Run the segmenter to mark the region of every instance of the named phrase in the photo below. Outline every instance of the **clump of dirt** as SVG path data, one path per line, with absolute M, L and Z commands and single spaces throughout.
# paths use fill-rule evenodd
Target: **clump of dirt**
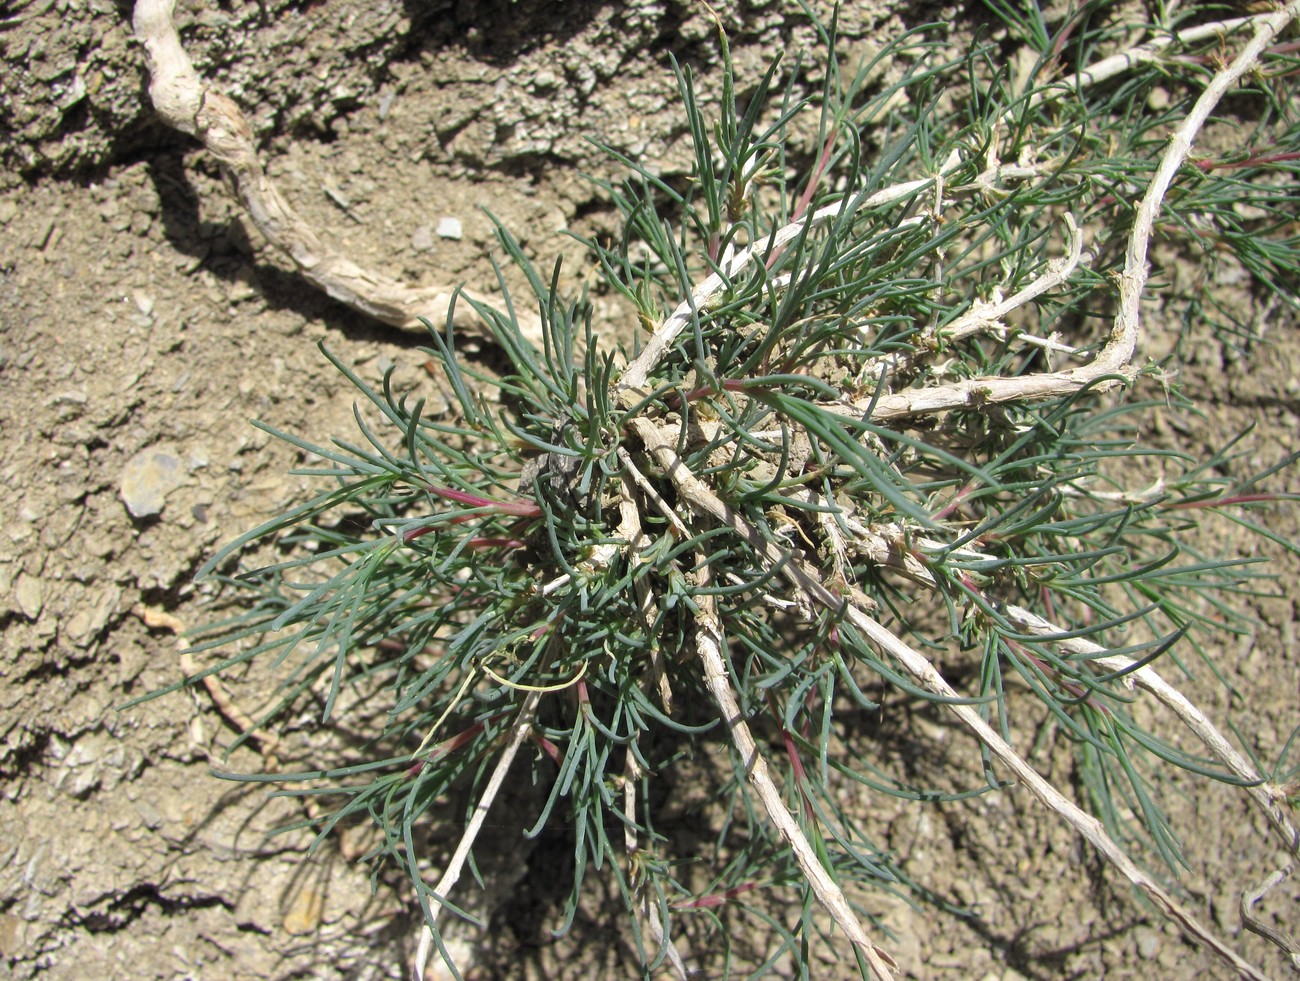
M 306 494 L 297 452 L 247 424 L 253 418 L 318 441 L 351 430 L 351 390 L 314 348 L 320 341 L 371 382 L 396 364 L 402 385 L 427 384 L 416 341 L 367 322 L 301 285 L 283 260 L 263 249 L 195 144 L 156 125 L 144 96 L 146 77 L 124 3 L 33 0 L 5 17 L 0 40 L 0 342 L 3 526 L 0 536 L 0 827 L 0 955 L 14 977 L 403 977 L 420 916 L 397 878 L 377 884 L 330 845 L 309 857 L 310 832 L 267 833 L 306 818 L 300 800 L 268 797 L 264 786 L 214 780 L 211 768 L 257 774 L 268 765 L 256 739 L 223 756 L 235 733 L 206 690 L 195 689 L 119 711 L 120 704 L 181 677 L 177 629 L 205 622 L 209 594 L 191 576 L 216 547 Z M 705 5 L 678 0 L 628 2 L 189 2 L 177 17 L 199 71 L 242 104 L 266 150 L 271 173 L 300 210 L 362 262 L 420 282 L 450 278 L 491 287 L 492 213 L 549 267 L 567 230 L 590 235 L 613 227 L 605 199 L 586 176 L 616 174 L 594 141 L 680 177 L 688 164 L 668 52 L 706 76 L 717 66 L 716 27 Z M 862 800 L 882 840 L 964 915 L 953 918 L 868 896 L 896 935 L 891 952 L 918 976 L 1184 975 L 1212 963 L 1141 906 L 1024 794 L 1015 790 L 941 807 Z M 558 871 L 571 844 L 559 833 L 528 855 L 526 873 L 492 923 L 480 977 L 561 977 L 630 971 L 615 904 L 592 895 L 568 938 L 551 937 L 564 901 Z M 1207 410 L 1203 419 L 1159 418 L 1169 439 L 1210 449 L 1248 424 L 1259 463 L 1281 460 L 1293 445 L 1300 405 L 1300 349 L 1290 320 L 1272 327 L 1265 356 L 1224 360 L 1212 337 L 1197 334 L 1181 380 Z M 1186 885 L 1210 920 L 1265 964 L 1281 964 L 1273 950 L 1241 932 L 1234 899 L 1274 862 L 1236 794 L 1189 779 L 1181 826 L 1197 829 Z M 1231 666 L 1261 756 L 1274 755 L 1294 724 L 1297 665 L 1294 600 L 1255 598 L 1255 635 L 1216 654 Z M 741 75 L 756 76 L 781 51 L 818 51 L 814 33 L 793 3 L 747 0 L 717 5 Z M 900 716 L 880 739 L 924 765 L 972 749 L 939 724 Z M 307 703 L 283 733 L 282 768 L 309 768 L 352 738 L 315 732 L 320 708 Z M 845 50 L 861 53 L 904 26 L 906 7 L 882 1 L 840 11 Z M 265 676 L 235 672 L 230 691 L 252 713 L 271 693 Z M 1298 581 L 1296 556 L 1254 539 L 1285 583 Z M 1274 531 L 1296 537 L 1296 512 L 1279 508 Z M 1149 343 L 1170 348 L 1176 327 L 1157 328 Z M 1198 692 L 1222 709 L 1220 690 L 1206 678 Z M 1050 772 L 1061 760 L 1046 745 L 1036 762 Z M 568 285 L 580 285 L 588 271 L 570 261 Z M 599 297 L 608 322 L 622 309 Z

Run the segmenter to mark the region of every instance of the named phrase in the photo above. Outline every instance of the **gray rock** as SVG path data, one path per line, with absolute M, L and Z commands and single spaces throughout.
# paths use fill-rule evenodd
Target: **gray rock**
M 35 620 L 42 610 L 44 601 L 42 584 L 38 577 L 24 573 L 19 576 L 15 590 L 15 596 L 19 608 L 28 620 Z
M 412 235 L 411 242 L 412 249 L 418 252 L 424 252 L 431 251 L 434 247 L 435 242 L 433 230 L 431 226 L 427 224 L 422 224 L 416 228 Z
M 165 505 L 167 495 L 182 484 L 186 476 L 184 466 L 172 447 L 160 445 L 146 449 L 135 455 L 124 467 L 120 481 L 120 492 L 129 512 L 136 518 L 150 517 L 161 513 Z
M 1134 931 L 1134 937 L 1139 957 L 1145 960 L 1152 960 L 1157 956 L 1160 946 L 1160 937 L 1156 931 L 1148 927 L 1141 927 Z

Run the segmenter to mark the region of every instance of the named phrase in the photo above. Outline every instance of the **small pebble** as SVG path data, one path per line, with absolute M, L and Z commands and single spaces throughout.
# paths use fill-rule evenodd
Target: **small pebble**
M 284 917 L 282 923 L 285 931 L 292 936 L 300 936 L 313 933 L 320 924 L 324 910 L 324 894 L 309 884 L 298 890 L 293 899 L 288 912 Z
M 1151 960 L 1155 958 L 1158 952 L 1160 944 L 1159 934 L 1153 929 L 1142 927 L 1134 930 L 1134 936 L 1139 957 L 1145 960 Z
M 38 617 L 43 607 L 43 590 L 41 581 L 38 577 L 22 573 L 18 578 L 14 592 L 19 608 L 27 619 L 34 620 Z
M 436 230 L 436 234 L 442 239 L 461 240 L 463 233 L 463 228 L 462 223 L 459 219 L 452 217 L 444 217 L 439 220 Z
M 411 245 L 412 249 L 418 252 L 424 252 L 431 251 L 434 246 L 434 234 L 431 226 L 425 224 L 417 227 L 414 231 L 411 238 Z
M 231 303 L 239 303 L 257 296 L 260 290 L 255 270 L 249 263 L 240 266 L 235 275 L 227 287 L 226 294 L 226 300 Z
M 125 466 L 120 479 L 120 492 L 129 512 L 136 518 L 150 517 L 161 513 L 165 505 L 167 495 L 184 482 L 185 470 L 178 456 L 167 448 L 153 447 L 136 454 Z

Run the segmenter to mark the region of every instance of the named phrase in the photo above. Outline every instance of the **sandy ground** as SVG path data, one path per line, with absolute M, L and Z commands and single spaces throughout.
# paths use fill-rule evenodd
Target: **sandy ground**
M 210 776 L 210 763 L 256 773 L 266 763 L 254 745 L 220 757 L 235 734 L 206 691 L 185 692 L 120 711 L 119 704 L 180 677 L 176 629 L 201 622 L 206 591 L 191 576 L 217 546 L 305 493 L 292 450 L 247 425 L 252 417 L 317 440 L 348 431 L 352 392 L 315 349 L 320 341 L 371 381 L 392 366 L 413 385 L 422 375 L 418 340 L 370 323 L 307 288 L 243 221 L 202 150 L 156 124 L 142 99 L 145 75 L 124 5 L 97 0 L 21 4 L 0 32 L 5 70 L 0 89 L 0 227 L 0 517 L 0 962 L 13 978 L 400 978 L 420 921 L 399 877 L 370 878 L 333 845 L 309 859 L 304 831 L 267 838 L 268 830 L 302 818 L 300 804 Z M 194 60 L 249 111 L 275 177 L 301 211 L 360 260 L 416 282 L 490 283 L 488 206 L 547 266 L 557 253 L 578 254 L 561 232 L 611 229 L 611 212 L 584 174 L 610 172 L 591 139 L 680 175 L 685 165 L 668 52 L 711 77 L 717 48 L 701 5 L 687 2 L 245 2 L 183 4 L 179 17 Z M 879 900 L 897 959 L 913 977 L 1185 977 L 1213 967 L 1020 791 L 930 808 L 864 800 L 863 810 L 940 899 L 973 911 L 965 917 Z M 1150 438 L 1202 454 L 1249 425 L 1249 461 L 1268 467 L 1294 448 L 1300 407 L 1300 339 L 1293 316 L 1272 310 L 1263 341 L 1242 354 L 1195 330 L 1183 342 L 1182 384 L 1202 401 L 1203 415 L 1153 414 Z M 633 977 L 635 960 L 609 896 L 592 895 L 570 935 L 557 939 L 567 842 L 561 833 L 521 858 L 523 875 L 493 912 L 477 978 Z M 1172 803 L 1192 864 L 1181 884 L 1192 907 L 1278 976 L 1282 957 L 1241 927 L 1235 901 L 1279 861 L 1238 793 L 1188 778 Z M 1212 652 L 1237 685 L 1247 745 L 1271 760 L 1295 724 L 1300 675 L 1295 602 L 1288 597 L 1241 597 L 1257 619 L 1255 631 Z M 741 71 L 761 68 L 776 50 L 814 50 L 808 25 L 783 2 L 722 3 Z M 925 714 L 895 719 L 881 744 L 922 748 L 918 772 L 940 781 L 953 733 Z M 903 4 L 854 5 L 841 21 L 846 48 L 862 51 L 919 16 Z M 281 732 L 288 760 L 338 750 L 340 736 L 316 732 L 310 705 Z M 1280 924 L 1296 929 L 1300 886 L 1287 884 L 1265 906 Z M 1251 543 L 1287 584 L 1297 582 L 1298 561 L 1269 542 Z M 1154 316 L 1145 345 L 1151 357 L 1169 353 L 1180 329 Z M 232 678 L 234 697 L 253 706 L 269 694 L 267 678 Z M 151 489 L 163 498 L 161 513 L 135 518 L 126 500 Z M 1224 692 L 1203 676 L 1192 687 L 1212 711 L 1229 708 Z M 1069 787 L 1066 758 L 1047 747 L 1035 762 Z M 1279 506 L 1269 526 L 1295 537 L 1296 509 Z M 444 217 L 463 223 L 459 240 L 437 233 Z M 590 271 L 571 261 L 565 285 L 579 285 Z M 1281 473 L 1272 489 L 1297 489 L 1295 473 Z M 740 927 L 739 950 L 762 947 Z M 621 310 L 599 299 L 614 330 Z

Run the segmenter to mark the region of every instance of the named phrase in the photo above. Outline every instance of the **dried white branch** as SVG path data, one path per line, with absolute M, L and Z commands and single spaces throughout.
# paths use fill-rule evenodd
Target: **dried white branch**
M 1274 830 L 1280 842 L 1294 860 L 1300 860 L 1300 831 L 1291 821 L 1285 807 L 1286 795 L 1281 788 L 1265 780 L 1252 763 L 1236 750 L 1209 718 L 1179 690 L 1167 682 L 1152 664 L 1135 667 L 1136 662 L 1126 656 L 1107 654 L 1103 647 L 1080 637 L 1053 641 L 1065 653 L 1081 655 L 1109 671 L 1126 673 L 1125 682 L 1131 688 L 1143 688 L 1176 714 L 1214 756 L 1239 780 Z M 855 537 L 855 545 L 873 564 L 892 570 L 917 583 L 930 587 L 937 585 L 932 573 L 907 548 L 901 527 L 893 524 L 868 527 L 855 516 L 851 506 L 836 502 L 837 516 Z M 1020 631 L 1042 637 L 1057 637 L 1068 632 L 1020 606 L 1007 606 L 1002 610 L 1009 623 Z M 789 499 L 827 510 L 831 505 L 824 496 L 805 488 L 789 493 Z M 911 544 L 923 550 L 942 550 L 943 543 L 916 535 Z M 969 547 L 953 551 L 977 560 L 986 557 Z
M 1188 910 L 1131 860 L 1119 845 L 1108 835 L 1100 822 L 1070 801 L 1028 764 L 1019 753 L 985 722 L 970 705 L 949 703 L 947 707 L 1002 764 L 1008 768 L 1038 799 L 1069 824 L 1170 919 L 1177 923 L 1189 937 L 1209 948 L 1244 977 L 1262 981 L 1267 977 L 1219 939 Z M 932 663 L 869 616 L 850 604 L 845 611 L 846 619 L 876 645 L 894 657 L 925 690 L 947 698 L 955 698 L 959 695 L 942 677 Z
M 1242 27 L 1254 27 L 1255 33 L 1232 63 L 1216 74 L 1172 138 L 1137 212 L 1121 277 L 1118 309 L 1107 343 L 1091 363 L 1067 370 L 1019 377 L 990 377 L 970 379 L 950 385 L 882 395 L 874 403 L 872 418 L 877 421 L 899 420 L 986 404 L 1041 400 L 1073 392 L 1090 385 L 1102 392 L 1136 375 L 1130 363 L 1138 341 L 1139 306 L 1147 276 L 1147 253 L 1151 230 L 1173 175 L 1185 160 L 1193 140 L 1222 96 L 1256 65 L 1258 58 L 1296 14 L 1295 3 L 1276 13 L 1217 23 L 1159 38 L 1108 59 L 1063 81 L 1042 98 L 1064 95 L 1103 81 L 1134 65 L 1154 60 L 1168 46 L 1217 36 Z M 637 359 L 628 366 L 618 387 L 624 404 L 643 389 L 648 376 L 698 311 L 747 265 L 762 260 L 804 232 L 840 214 L 853 203 L 847 199 L 823 207 L 739 252 L 718 272 L 703 280 L 654 333 Z M 912 195 L 956 169 L 963 161 L 955 151 L 933 177 L 885 188 L 862 202 L 860 207 L 875 207 Z M 828 410 L 848 414 L 862 411 L 861 405 L 827 405 Z
M 831 916 L 866 960 L 877 979 L 892 979 L 897 965 L 889 955 L 870 940 L 840 888 L 824 867 L 797 822 L 791 815 L 770 775 L 767 762 L 759 751 L 734 695 L 721 652 L 724 641 L 715 598 L 707 594 L 696 594 L 699 610 L 695 627 L 696 651 L 702 662 L 706 683 L 718 706 L 749 780 L 767 815 L 788 845 L 819 903 Z M 700 555 L 701 585 L 709 585 L 707 564 Z
M 1286 793 L 1281 788 L 1265 780 L 1249 760 L 1237 752 L 1203 712 L 1182 693 L 1167 682 L 1151 665 L 1135 666 L 1135 661 L 1120 655 L 1107 655 L 1100 646 L 1079 637 L 1054 641 L 1062 650 L 1086 656 L 1092 662 L 1114 672 L 1126 672 L 1125 682 L 1130 686 L 1144 689 L 1173 711 L 1227 769 L 1243 782 L 1244 789 L 1265 817 L 1292 860 L 1266 878 L 1256 890 L 1244 892 L 1240 902 L 1240 912 L 1246 927 L 1273 943 L 1287 953 L 1296 969 L 1300 969 L 1300 945 L 1290 935 L 1269 926 L 1254 914 L 1254 908 L 1266 893 L 1292 874 L 1300 857 L 1300 832 L 1290 820 Z M 1046 637 L 1059 635 L 1065 631 L 1021 607 L 1009 606 L 1003 611 L 1011 624 L 1026 632 Z
M 501 753 L 480 799 L 451 858 L 433 891 L 434 895 L 429 904 L 429 918 L 436 922 L 443 905 L 443 899 L 448 896 L 457 883 L 474 844 L 504 782 L 506 776 L 519 750 L 530 734 L 542 692 L 530 691 L 522 704 L 512 728 L 511 736 Z M 414 981 L 423 981 L 434 940 L 430 924 L 425 922 L 415 956 L 413 974 Z
M 626 543 L 625 552 L 629 565 L 634 569 L 644 564 L 643 551 L 651 542 L 642 525 L 640 509 L 637 505 L 636 492 L 638 486 L 655 505 L 680 523 L 680 521 L 636 467 L 624 448 L 620 447 L 618 453 L 626 469 L 620 483 L 620 522 L 616 532 Z M 650 679 L 657 691 L 665 714 L 672 713 L 673 695 L 664 662 L 664 653 L 659 643 L 652 643 L 649 653 Z M 653 637 L 658 608 L 646 576 L 635 576 L 633 580 L 638 602 L 638 609 L 647 637 Z
M 655 507 L 668 521 L 676 532 L 685 536 L 689 535 L 689 530 L 683 521 L 661 496 L 653 485 L 641 472 L 626 449 L 621 446 L 617 449 L 617 454 L 628 475 L 635 483 L 638 488 Z
M 1300 860 L 1300 832 L 1291 821 L 1284 807 L 1285 795 L 1279 787 L 1266 781 L 1250 761 L 1240 754 L 1195 704 L 1162 677 L 1151 664 L 1135 668 L 1133 660 L 1121 655 L 1107 655 L 1103 647 L 1081 638 L 1055 641 L 1062 650 L 1088 657 L 1090 661 L 1111 671 L 1126 672 L 1129 683 L 1148 691 L 1173 712 L 1201 741 L 1225 767 L 1244 783 L 1244 789 L 1265 816 L 1283 846 L 1293 858 Z M 1027 633 L 1048 637 L 1065 633 L 1061 628 L 1020 607 L 1008 606 L 1004 612 L 1009 622 Z
M 664 953 L 670 965 L 684 981 L 691 976 L 675 944 L 666 935 L 659 910 L 646 883 L 637 881 L 634 866 L 640 848 L 635 821 L 637 808 L 637 786 L 644 772 L 634 751 L 627 751 L 625 759 L 624 777 L 624 842 L 628 860 L 628 878 L 637 891 L 636 904 L 638 915 L 648 929 L 651 938 Z M 625 473 L 621 478 L 619 503 L 620 521 L 616 533 L 627 543 L 626 552 L 629 563 L 634 567 L 643 564 L 642 550 L 650 543 L 645 533 L 635 495 L 636 487 L 631 476 Z M 663 665 L 663 651 L 653 644 L 650 653 L 650 669 L 642 686 L 645 691 L 657 686 L 666 714 L 671 712 L 672 694 Z M 640 615 L 648 636 L 652 636 L 656 612 L 655 602 L 644 576 L 634 577 Z M 634 470 L 629 457 L 624 465 Z
M 906 546 L 903 526 L 895 522 L 867 525 L 857 516 L 855 506 L 849 501 L 832 501 L 812 488 L 791 488 L 780 495 L 798 505 L 810 505 L 817 511 L 819 522 L 825 526 L 841 522 L 852 536 L 851 542 L 855 551 L 876 566 L 897 571 L 913 581 L 931 587 L 938 585 L 932 573 Z M 943 549 L 943 545 L 936 541 L 919 536 L 912 539 L 914 545 L 923 548 Z M 959 557 L 984 558 L 982 554 L 969 549 L 957 549 L 952 552 Z
M 629 865 L 629 878 L 633 880 L 637 894 L 635 903 L 638 915 L 647 928 L 651 937 L 682 981 L 689 981 L 691 973 L 673 942 L 666 936 L 658 907 L 645 883 L 637 884 L 632 869 L 639 851 L 639 845 L 634 821 L 637 805 L 637 786 L 643 773 L 635 752 L 627 752 L 625 759 L 623 782 L 624 810 L 624 843 Z
M 132 26 L 145 49 L 151 81 L 148 93 L 155 109 L 167 125 L 198 138 L 227 174 L 237 197 L 252 222 L 268 241 L 290 258 L 303 276 L 335 299 L 386 324 L 423 333 L 422 316 L 439 328 L 445 324 L 456 290 L 450 285 L 419 287 L 398 282 L 383 273 L 361 267 L 339 251 L 293 210 L 267 175 L 261 163 L 250 126 L 239 107 L 228 96 L 202 82 L 181 43 L 173 20 L 174 0 L 136 0 Z M 486 327 L 467 301 L 480 298 L 465 290 L 455 307 L 454 326 L 482 333 Z M 521 330 L 532 339 L 540 339 L 540 324 L 521 323 Z
M 1268 892 L 1287 880 L 1295 870 L 1296 864 L 1292 862 L 1272 873 L 1255 889 L 1243 893 L 1240 902 L 1240 912 L 1245 926 L 1253 932 L 1263 937 L 1288 954 L 1294 971 L 1300 972 L 1300 943 L 1289 933 L 1266 924 L 1254 911 L 1254 907 L 1260 903 Z
M 638 914 L 647 927 L 651 938 L 663 953 L 669 964 L 682 981 L 688 981 L 692 974 L 672 940 L 666 936 L 658 908 L 649 889 L 640 885 L 636 901 Z M 638 851 L 635 832 L 629 822 L 636 808 L 636 784 L 639 777 L 635 754 L 628 752 L 626 759 L 626 771 L 624 777 L 624 797 L 625 813 L 630 817 L 625 826 L 625 844 L 630 864 Z
M 1080 809 L 1033 769 L 970 705 L 949 703 L 946 707 L 1044 804 L 1070 825 L 1168 917 L 1196 941 L 1208 947 L 1244 977 L 1262 980 L 1265 976 L 1214 935 L 1196 917 L 1133 862 L 1096 819 Z M 853 591 L 847 599 L 831 591 L 807 565 L 788 559 L 779 570 L 790 585 L 805 592 L 812 600 L 842 616 L 874 644 L 896 659 L 925 690 L 948 699 L 960 697 L 928 660 L 864 612 Z M 638 427 L 638 434 L 657 442 L 647 444 L 674 483 L 683 500 L 697 513 L 710 515 L 749 539 L 758 533 L 737 513 L 694 476 L 653 426 Z
M 937 339 L 947 342 L 956 341 L 978 333 L 990 334 L 1000 338 L 1007 336 L 1009 329 L 1002 319 L 1009 314 L 1068 281 L 1082 257 L 1083 236 L 1072 215 L 1064 214 L 1063 219 L 1067 229 L 1067 250 L 1065 255 L 1049 261 L 1043 273 L 1010 297 L 991 302 L 977 299 L 969 311 L 946 326 L 933 332 Z M 878 379 L 883 371 L 893 375 L 917 362 L 917 353 L 897 353 L 864 361 L 858 371 L 859 378 Z M 1017 332 L 1017 336 L 1026 344 L 1073 355 L 1077 353 L 1075 349 L 1053 341 Z M 848 405 L 828 404 L 827 409 L 842 414 L 861 414 L 871 404 L 870 400 L 857 400 Z M 881 418 L 878 408 L 872 418 Z
M 232 99 L 201 81 L 181 42 L 173 20 L 174 0 L 136 0 L 132 25 L 145 48 L 151 80 L 149 91 L 154 108 L 168 125 L 199 138 L 230 178 L 239 199 L 255 225 L 267 240 L 286 254 L 305 277 L 335 299 L 382 322 L 423 332 L 422 317 L 439 326 L 446 321 L 455 291 L 451 286 L 414 287 L 361 267 L 330 245 L 289 206 L 262 168 L 247 120 Z M 625 377 L 622 389 L 637 389 L 699 306 L 725 286 L 725 282 L 757 257 L 765 257 L 808 228 L 821 223 L 840 211 L 842 203 L 815 212 L 724 261 L 725 274 L 710 277 L 664 322 Z M 1255 19 L 1244 18 L 1195 27 L 1159 38 L 1107 59 L 1055 85 L 1041 97 L 1063 96 L 1121 73 L 1132 66 L 1157 59 L 1166 48 L 1228 33 Z M 872 208 L 907 196 L 931 183 L 929 178 L 884 189 L 861 204 Z M 484 326 L 467 302 L 457 304 L 453 322 L 458 328 L 482 331 Z M 540 341 L 540 324 L 530 320 L 519 325 L 525 337 Z M 954 154 L 942 167 L 937 179 L 956 168 L 961 159 Z
M 860 201 L 846 199 L 823 207 L 779 229 L 735 254 L 716 272 L 705 278 L 655 331 L 638 357 L 627 366 L 618 385 L 619 391 L 625 395 L 640 391 L 650 373 L 668 352 L 679 334 L 690 324 L 693 317 L 710 299 L 725 289 L 729 282 L 745 268 L 756 261 L 762 261 L 807 230 L 816 227 L 837 216 L 853 205 L 857 210 L 878 207 L 910 196 L 932 184 L 934 178 L 925 178 L 885 188 Z M 940 175 L 950 172 L 960 164 L 961 158 L 954 152 L 940 169 Z
M 1256 31 L 1232 63 L 1216 73 L 1174 134 L 1139 205 L 1127 245 L 1124 268 L 1121 273 L 1118 308 L 1107 343 L 1091 363 L 1067 370 L 1015 377 L 980 377 L 942 386 L 881 395 L 871 407 L 874 421 L 891 421 L 988 404 L 1033 401 L 1065 395 L 1090 385 L 1102 392 L 1137 374 L 1131 363 L 1139 335 L 1140 303 L 1147 279 L 1147 256 L 1150 236 L 1169 185 L 1189 153 L 1194 140 L 1220 99 L 1246 74 L 1255 68 L 1259 57 L 1286 24 L 1297 16 L 1296 2 L 1279 12 L 1250 19 Z M 869 403 L 825 406 L 830 411 L 845 414 L 864 412 Z M 1098 79 L 1079 77 L 1079 84 L 1090 84 Z
M 627 851 L 629 877 L 637 894 L 638 923 L 645 924 L 656 947 L 666 955 L 669 963 L 682 981 L 689 981 L 690 972 L 676 947 L 663 930 L 663 920 L 659 920 L 659 908 L 644 883 L 637 884 L 633 868 L 641 847 L 637 840 L 637 829 L 633 822 L 637 812 L 637 785 L 641 780 L 643 772 L 634 752 L 629 752 L 623 763 L 623 849 Z
M 1178 689 L 1166 681 L 1152 664 L 1134 668 L 1136 662 L 1124 656 L 1107 654 L 1104 647 L 1082 638 L 1069 638 L 1053 642 L 1065 653 L 1081 655 L 1109 671 L 1125 673 L 1129 688 L 1141 687 L 1170 709 L 1232 774 L 1243 782 L 1244 788 L 1271 825 L 1284 849 L 1295 859 L 1300 861 L 1300 831 L 1291 821 L 1284 806 L 1286 795 L 1281 788 L 1266 781 L 1250 761 L 1237 751 L 1208 717 Z M 874 564 L 894 571 L 917 583 L 931 588 L 937 585 L 933 574 L 908 549 L 901 527 L 894 524 L 867 526 L 856 517 L 850 503 L 835 502 L 836 516 L 849 529 L 860 552 Z M 1042 637 L 1056 637 L 1069 632 L 1021 607 L 1008 605 L 1002 610 L 1009 623 L 1019 630 Z M 824 496 L 807 488 L 789 492 L 790 500 L 811 505 L 823 511 L 833 506 Z M 922 536 L 913 536 L 911 545 L 924 550 L 943 550 L 943 543 Z M 978 550 L 968 547 L 952 552 L 977 560 L 985 558 Z
M 1170 47 L 1190 45 L 1203 40 L 1221 38 L 1240 29 L 1252 25 L 1261 18 L 1257 16 L 1232 19 L 1195 26 L 1180 31 L 1172 32 L 1103 59 L 1084 70 L 1043 88 L 1033 100 L 1034 105 L 1056 98 L 1073 96 L 1080 89 L 1090 87 L 1120 75 L 1134 67 L 1159 60 Z
M 1064 344 L 1057 340 L 1055 334 L 1046 338 L 1020 333 L 1017 338 L 1026 345 L 1035 346 L 1050 353 L 1059 353 L 1074 357 L 1082 356 L 1080 350 L 1076 347 Z
M 694 476 L 676 453 L 671 431 L 661 429 L 648 419 L 639 417 L 630 420 L 628 424 L 678 488 L 690 488 L 685 500 L 693 507 L 725 523 L 744 539 L 774 568 L 779 567 L 787 579 L 818 601 L 833 608 L 840 599 L 822 584 L 821 576 L 810 564 L 790 551 L 783 549 L 718 499 L 704 483 Z M 870 600 L 862 596 L 861 603 L 868 608 L 875 608 Z
M 1048 262 L 1043 273 L 1010 297 L 995 303 L 976 301 L 970 311 L 940 330 L 944 340 L 957 340 L 976 333 L 1004 332 L 1006 328 L 1002 323 L 1002 318 L 1068 281 L 1081 259 L 1083 244 L 1083 235 L 1072 215 L 1067 213 L 1062 216 L 1067 232 L 1067 249 L 1065 254 Z

